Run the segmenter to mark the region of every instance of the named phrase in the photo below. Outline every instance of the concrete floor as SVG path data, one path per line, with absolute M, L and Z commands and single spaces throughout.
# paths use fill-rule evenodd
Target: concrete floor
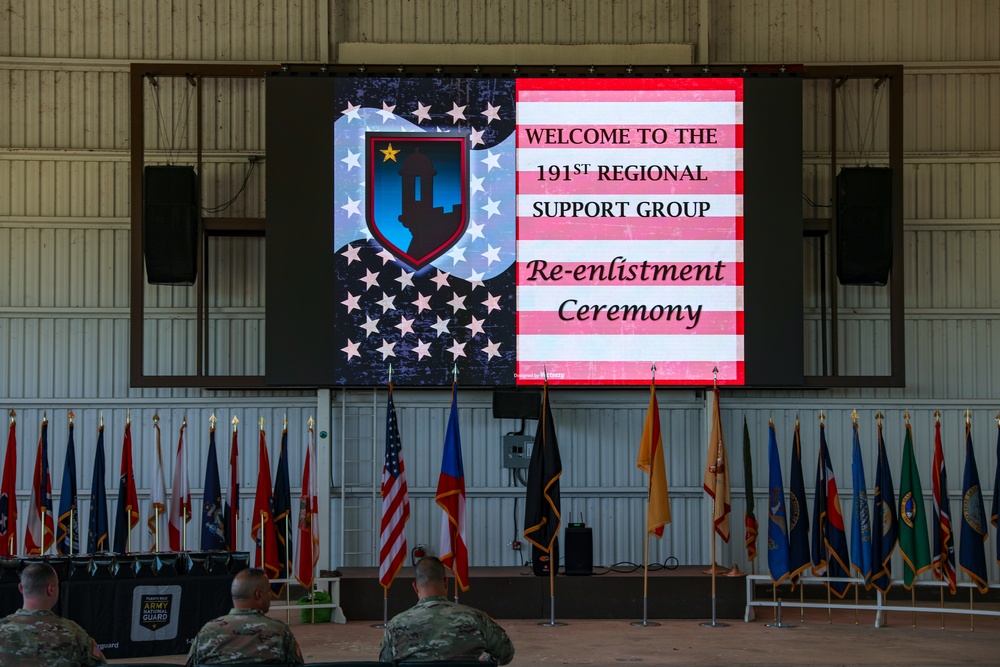
M 513 665 L 768 665 L 1000 665 L 1000 618 L 976 618 L 974 631 L 967 616 L 949 616 L 941 630 L 941 615 L 919 614 L 914 629 L 912 615 L 899 612 L 890 613 L 888 627 L 874 629 L 873 614 L 861 612 L 856 625 L 853 612 L 834 612 L 831 623 L 824 610 L 806 610 L 803 623 L 798 612 L 786 609 L 784 621 L 797 627 L 784 629 L 766 627 L 771 617 L 761 612 L 755 622 L 732 621 L 727 627 L 706 628 L 690 620 L 667 620 L 657 627 L 632 627 L 627 620 L 574 620 L 561 627 L 541 627 L 536 620 L 500 620 L 517 648 Z M 377 660 L 382 630 L 365 623 L 302 625 L 293 616 L 292 625 L 308 663 L 343 660 Z M 153 662 L 183 664 L 183 655 L 113 662 Z M 284 612 L 271 612 L 276 617 L 284 619 Z

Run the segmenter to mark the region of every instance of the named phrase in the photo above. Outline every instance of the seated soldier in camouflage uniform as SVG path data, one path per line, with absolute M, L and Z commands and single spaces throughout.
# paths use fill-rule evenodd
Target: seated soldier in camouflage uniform
M 261 569 L 252 568 L 240 571 L 235 577 L 231 589 L 234 608 L 227 614 L 205 624 L 192 643 L 186 662 L 188 666 L 207 664 L 217 665 L 254 663 L 259 664 L 304 664 L 299 646 L 289 627 L 283 622 L 265 615 L 270 607 L 271 591 L 268 579 Z
M 438 558 L 428 557 L 420 560 L 415 567 L 415 581 L 413 585 L 419 599 L 415 606 L 393 618 L 385 628 L 379 659 L 384 662 L 407 660 L 495 660 L 503 665 L 510 663 L 514 655 L 513 645 L 505 631 L 484 612 L 447 600 L 447 579 L 445 567 Z
M 48 564 L 35 563 L 25 567 L 20 576 L 19 588 L 23 597 L 23 607 L 0 621 L 0 663 L 6 667 L 29 667 L 34 666 L 69 667 L 78 665 L 87 666 L 107 664 L 105 658 L 94 640 L 75 622 L 60 617 L 51 611 L 59 596 L 59 582 L 55 570 Z

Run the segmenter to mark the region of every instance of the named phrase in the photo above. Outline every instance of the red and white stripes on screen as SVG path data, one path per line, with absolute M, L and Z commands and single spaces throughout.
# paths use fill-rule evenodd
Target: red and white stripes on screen
M 519 383 L 542 382 L 544 372 L 551 383 L 646 383 L 654 360 L 666 384 L 712 382 L 712 367 L 719 366 L 718 383 L 743 383 L 743 91 L 740 79 L 524 79 L 517 83 L 517 256 L 517 370 Z

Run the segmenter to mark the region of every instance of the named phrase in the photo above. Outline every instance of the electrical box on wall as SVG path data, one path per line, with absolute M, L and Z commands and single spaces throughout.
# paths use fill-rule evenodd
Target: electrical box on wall
M 534 436 L 525 435 L 509 434 L 503 436 L 503 467 L 511 469 L 521 469 L 529 467 Z

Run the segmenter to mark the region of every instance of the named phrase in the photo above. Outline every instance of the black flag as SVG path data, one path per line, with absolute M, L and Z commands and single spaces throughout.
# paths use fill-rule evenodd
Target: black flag
M 562 473 L 561 460 L 550 406 L 547 397 L 547 383 L 543 389 L 543 401 L 541 418 L 536 431 L 528 473 L 525 514 L 524 538 L 546 553 L 551 553 L 552 545 L 558 535 L 561 523 L 559 479 Z

